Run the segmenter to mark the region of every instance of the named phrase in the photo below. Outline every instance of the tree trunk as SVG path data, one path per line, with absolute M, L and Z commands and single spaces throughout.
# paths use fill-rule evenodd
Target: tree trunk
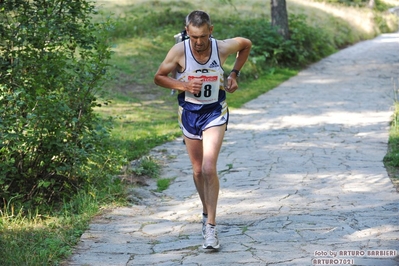
M 286 5 L 286 0 L 271 0 L 271 15 L 272 19 L 271 23 L 272 27 L 276 27 L 279 34 L 283 36 L 285 40 L 290 39 L 288 20 L 288 17 Z
M 370 9 L 374 9 L 375 5 L 375 0 L 369 0 L 368 6 Z

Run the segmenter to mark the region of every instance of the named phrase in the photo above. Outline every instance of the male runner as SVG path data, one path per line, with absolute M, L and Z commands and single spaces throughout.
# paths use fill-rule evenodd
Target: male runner
M 186 18 L 186 29 L 189 39 L 174 45 L 169 51 L 154 77 L 154 83 L 160 86 L 178 91 L 179 115 L 179 123 L 183 133 L 187 151 L 192 164 L 194 182 L 203 206 L 202 232 L 204 237 L 203 249 L 218 249 L 220 245 L 217 235 L 216 226 L 216 211 L 219 192 L 219 180 L 217 174 L 217 160 L 227 126 L 229 115 L 226 101 L 226 91 L 232 93 L 238 89 L 237 78 L 249 55 L 252 44 L 250 40 L 240 37 L 223 40 L 217 40 L 211 37 L 213 29 L 209 15 L 205 12 L 196 10 L 190 13 Z M 234 66 L 225 83 L 222 66 L 230 54 L 237 54 Z M 175 79 L 168 75 L 175 70 L 178 71 Z

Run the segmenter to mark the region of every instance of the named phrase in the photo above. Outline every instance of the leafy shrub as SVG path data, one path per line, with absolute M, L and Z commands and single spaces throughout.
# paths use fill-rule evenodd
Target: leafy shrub
M 289 17 L 290 33 L 291 39 L 286 41 L 283 43 L 282 64 L 290 66 L 303 66 L 315 62 L 332 53 L 336 50 L 336 45 L 332 42 L 321 28 L 309 26 L 306 22 L 306 18 L 305 15 L 293 15 Z
M 325 34 L 323 30 L 307 25 L 305 15 L 290 15 L 289 20 L 290 40 L 285 40 L 275 29 L 271 27 L 269 22 L 262 19 L 258 19 L 250 20 L 240 28 L 238 34 L 246 37 L 252 40 L 253 44 L 251 52 L 251 58 L 252 62 L 258 65 L 258 71 L 271 66 L 294 67 L 303 66 L 316 61 L 323 57 L 332 53 L 335 49 L 335 45 Z
M 72 196 L 77 190 L 91 184 L 98 183 L 111 167 L 114 156 L 108 145 L 109 127 L 97 117 L 92 108 L 98 105 L 96 98 L 105 75 L 110 54 L 106 41 L 109 22 L 93 24 L 90 17 L 95 13 L 94 7 L 86 1 L 28 0 L 5 1 L 0 11 L 0 199 L 0 203 L 8 206 L 10 201 L 17 200 L 37 206 Z M 103 175 L 96 175 L 99 168 Z
M 275 29 L 272 28 L 269 22 L 263 19 L 254 19 L 249 21 L 239 29 L 238 35 L 247 37 L 252 41 L 251 58 L 252 62 L 256 63 L 260 65 L 275 65 L 279 63 L 280 55 L 282 51 L 282 47 L 281 46 L 284 39 L 278 33 Z
M 362 7 L 368 7 L 370 0 L 317 0 L 320 2 L 334 3 L 343 5 L 347 6 Z M 395 7 L 392 5 L 388 4 L 382 0 L 375 0 L 374 4 L 374 8 L 378 11 L 384 12 L 385 11 L 392 7 Z
M 321 2 L 325 2 L 334 3 L 342 4 L 348 6 L 366 6 L 368 4 L 369 0 L 320 0 L 322 1 L 318 0 Z

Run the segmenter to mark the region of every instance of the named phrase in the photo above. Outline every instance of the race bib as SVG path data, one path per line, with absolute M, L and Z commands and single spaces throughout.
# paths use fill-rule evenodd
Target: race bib
M 202 79 L 203 81 L 201 92 L 197 94 L 193 94 L 189 92 L 185 91 L 185 101 L 197 104 L 210 104 L 218 101 L 219 93 L 220 80 L 218 72 L 208 72 L 204 73 L 200 72 L 195 72 L 188 75 L 187 80 L 189 81 L 193 79 Z

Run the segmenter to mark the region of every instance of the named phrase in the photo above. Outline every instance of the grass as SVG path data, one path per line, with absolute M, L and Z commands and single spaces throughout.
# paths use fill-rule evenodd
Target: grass
M 388 151 L 384 159 L 384 163 L 388 173 L 397 191 L 399 192 L 399 101 L 398 96 L 399 90 L 398 92 L 399 76 L 398 80 L 393 82 L 393 90 L 395 95 L 394 100 L 394 107 L 393 118 L 391 124 L 388 147 Z
M 229 22 L 233 19 L 238 23 L 245 23 L 245 19 L 259 17 L 267 19 L 270 15 L 270 9 L 264 7 L 265 2 L 260 0 L 232 1 L 233 5 L 223 4 L 223 12 L 221 12 L 221 1 L 215 0 L 198 2 L 157 0 L 159 1 L 98 0 L 104 13 L 110 14 L 118 21 L 112 37 L 113 55 L 111 61 L 110 74 L 112 78 L 105 86 L 108 95 L 103 99 L 111 103 L 95 110 L 104 118 L 113 117 L 114 128 L 112 132 L 114 145 L 129 162 L 134 160 L 140 162 L 126 170 L 132 175 L 156 177 L 159 191 L 166 189 L 173 180 L 169 179 L 159 179 L 159 169 L 155 161 L 146 154 L 153 148 L 182 135 L 177 124 L 177 106 L 176 97 L 170 95 L 170 91 L 153 85 L 153 75 L 169 49 L 174 43 L 173 35 L 183 29 L 175 26 L 160 27 L 158 20 L 169 20 L 171 25 L 183 24 L 182 19 L 189 11 L 197 8 L 207 10 L 215 20 L 215 36 L 226 39 L 235 30 Z M 0 255 L 1 265 L 59 265 L 71 254 L 71 250 L 87 227 L 91 218 L 105 209 L 127 204 L 123 199 L 123 184 L 110 186 L 106 193 L 93 190 L 88 194 L 79 194 L 73 202 L 66 202 L 61 210 L 51 211 L 47 214 L 38 213 L 33 210 L 13 210 L 12 205 L 0 211 Z M 363 10 L 305 0 L 292 0 L 287 3 L 290 14 L 306 14 L 309 23 L 321 25 L 331 38 L 339 39 L 343 46 L 379 35 L 378 27 L 373 20 L 373 13 L 368 10 Z M 274 88 L 284 81 L 297 74 L 299 70 L 279 67 L 266 69 L 255 78 L 253 74 L 250 61 L 243 70 L 238 91 L 227 96 L 230 108 L 238 108 L 250 100 Z M 393 125 L 390 139 L 391 157 L 395 157 L 399 152 L 399 127 Z M 226 64 L 226 69 L 231 69 L 234 58 L 230 58 Z M 390 0 L 392 5 L 399 5 L 399 1 Z
M 108 198 L 114 193 L 111 189 L 108 195 L 99 195 L 94 189 L 91 194 L 78 194 L 73 202 L 65 202 L 62 209 L 51 214 L 40 214 L 33 210 L 15 210 L 10 206 L 9 211 L 4 210 L 0 210 L 0 251 L 1 265 L 8 266 L 14 266 L 59 265 L 63 259 L 71 255 L 71 248 L 77 244 L 82 233 L 86 230 L 90 220 L 93 216 L 99 213 L 100 208 L 111 208 L 110 201 L 113 207 L 118 206 L 118 201 Z
M 154 159 L 149 156 L 147 156 L 133 163 L 134 166 L 131 167 L 131 170 L 135 175 L 140 176 L 144 176 L 154 178 L 158 178 L 160 173 L 160 166 Z
M 175 179 L 173 178 L 174 179 L 170 178 L 162 178 L 157 180 L 157 187 L 158 187 L 157 191 L 160 192 L 161 192 L 167 189 L 172 181 Z

